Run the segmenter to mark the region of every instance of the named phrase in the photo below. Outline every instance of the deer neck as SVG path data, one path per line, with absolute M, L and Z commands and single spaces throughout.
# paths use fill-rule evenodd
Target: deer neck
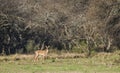
M 47 54 L 48 53 L 48 49 L 46 49 Z

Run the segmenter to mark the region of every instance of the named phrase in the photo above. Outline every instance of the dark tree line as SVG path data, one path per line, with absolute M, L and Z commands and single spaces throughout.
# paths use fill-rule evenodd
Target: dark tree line
M 110 52 L 119 49 L 119 45 L 120 35 L 119 33 L 120 29 L 120 1 L 118 0 L 67 0 L 0 0 L 0 52 L 1 54 L 6 53 L 4 54 L 24 53 L 30 53 L 37 49 L 37 48 L 42 46 L 42 44 L 46 45 L 50 45 L 53 49 L 57 48 L 59 50 L 73 51 L 77 49 L 77 51 L 84 52 L 88 52 L 90 55 L 92 51 L 94 51 L 101 52 L 99 51 Z

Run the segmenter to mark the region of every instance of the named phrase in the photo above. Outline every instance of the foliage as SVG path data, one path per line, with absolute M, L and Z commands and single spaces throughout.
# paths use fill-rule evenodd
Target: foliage
M 56 48 L 59 50 L 65 50 L 69 51 L 70 50 L 75 51 L 80 50 L 82 53 L 82 48 L 85 47 L 84 52 L 86 52 L 90 55 L 92 51 L 103 52 L 103 51 L 107 52 L 114 51 L 112 47 L 116 46 L 114 47 L 120 48 L 119 43 L 120 37 L 119 39 L 120 11 L 120 1 L 118 0 L 0 0 L 0 48 L 0 52 L 1 54 L 4 50 L 6 55 L 7 54 L 13 54 L 22 49 L 22 53 L 33 52 L 35 46 L 40 45 L 41 48 L 43 41 L 45 45 L 49 45 L 54 48 Z M 81 41 L 81 40 L 86 42 L 85 45 L 79 42 Z M 83 47 L 80 48 L 75 48 L 79 46 L 79 45 Z M 31 44 L 27 41 L 32 40 Z M 100 47 L 101 48 L 103 49 L 101 51 Z M 100 46 L 103 45 L 102 47 Z

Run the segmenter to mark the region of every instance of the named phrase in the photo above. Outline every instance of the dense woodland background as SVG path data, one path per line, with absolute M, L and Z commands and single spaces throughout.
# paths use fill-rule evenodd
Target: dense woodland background
M 64 51 L 68 52 L 83 53 L 88 53 L 89 56 L 92 52 L 113 52 L 117 50 L 120 50 L 120 44 L 119 46 L 120 40 L 120 0 L 0 0 L 0 51 L 1 55 L 3 54 L 7 54 L 7 55 L 11 54 L 20 53 L 24 53 L 28 54 L 33 53 L 35 49 L 36 50 L 43 45 L 43 43 L 48 46 L 49 45 L 51 49 L 56 49 L 60 51 L 64 50 Z

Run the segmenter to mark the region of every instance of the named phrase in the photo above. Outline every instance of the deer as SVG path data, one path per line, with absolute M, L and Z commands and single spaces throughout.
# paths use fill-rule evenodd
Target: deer
M 41 49 L 35 51 L 34 62 L 37 61 L 38 61 L 38 57 L 41 56 L 43 60 L 44 60 L 48 53 L 48 48 L 51 46 L 45 46 L 45 50 Z

